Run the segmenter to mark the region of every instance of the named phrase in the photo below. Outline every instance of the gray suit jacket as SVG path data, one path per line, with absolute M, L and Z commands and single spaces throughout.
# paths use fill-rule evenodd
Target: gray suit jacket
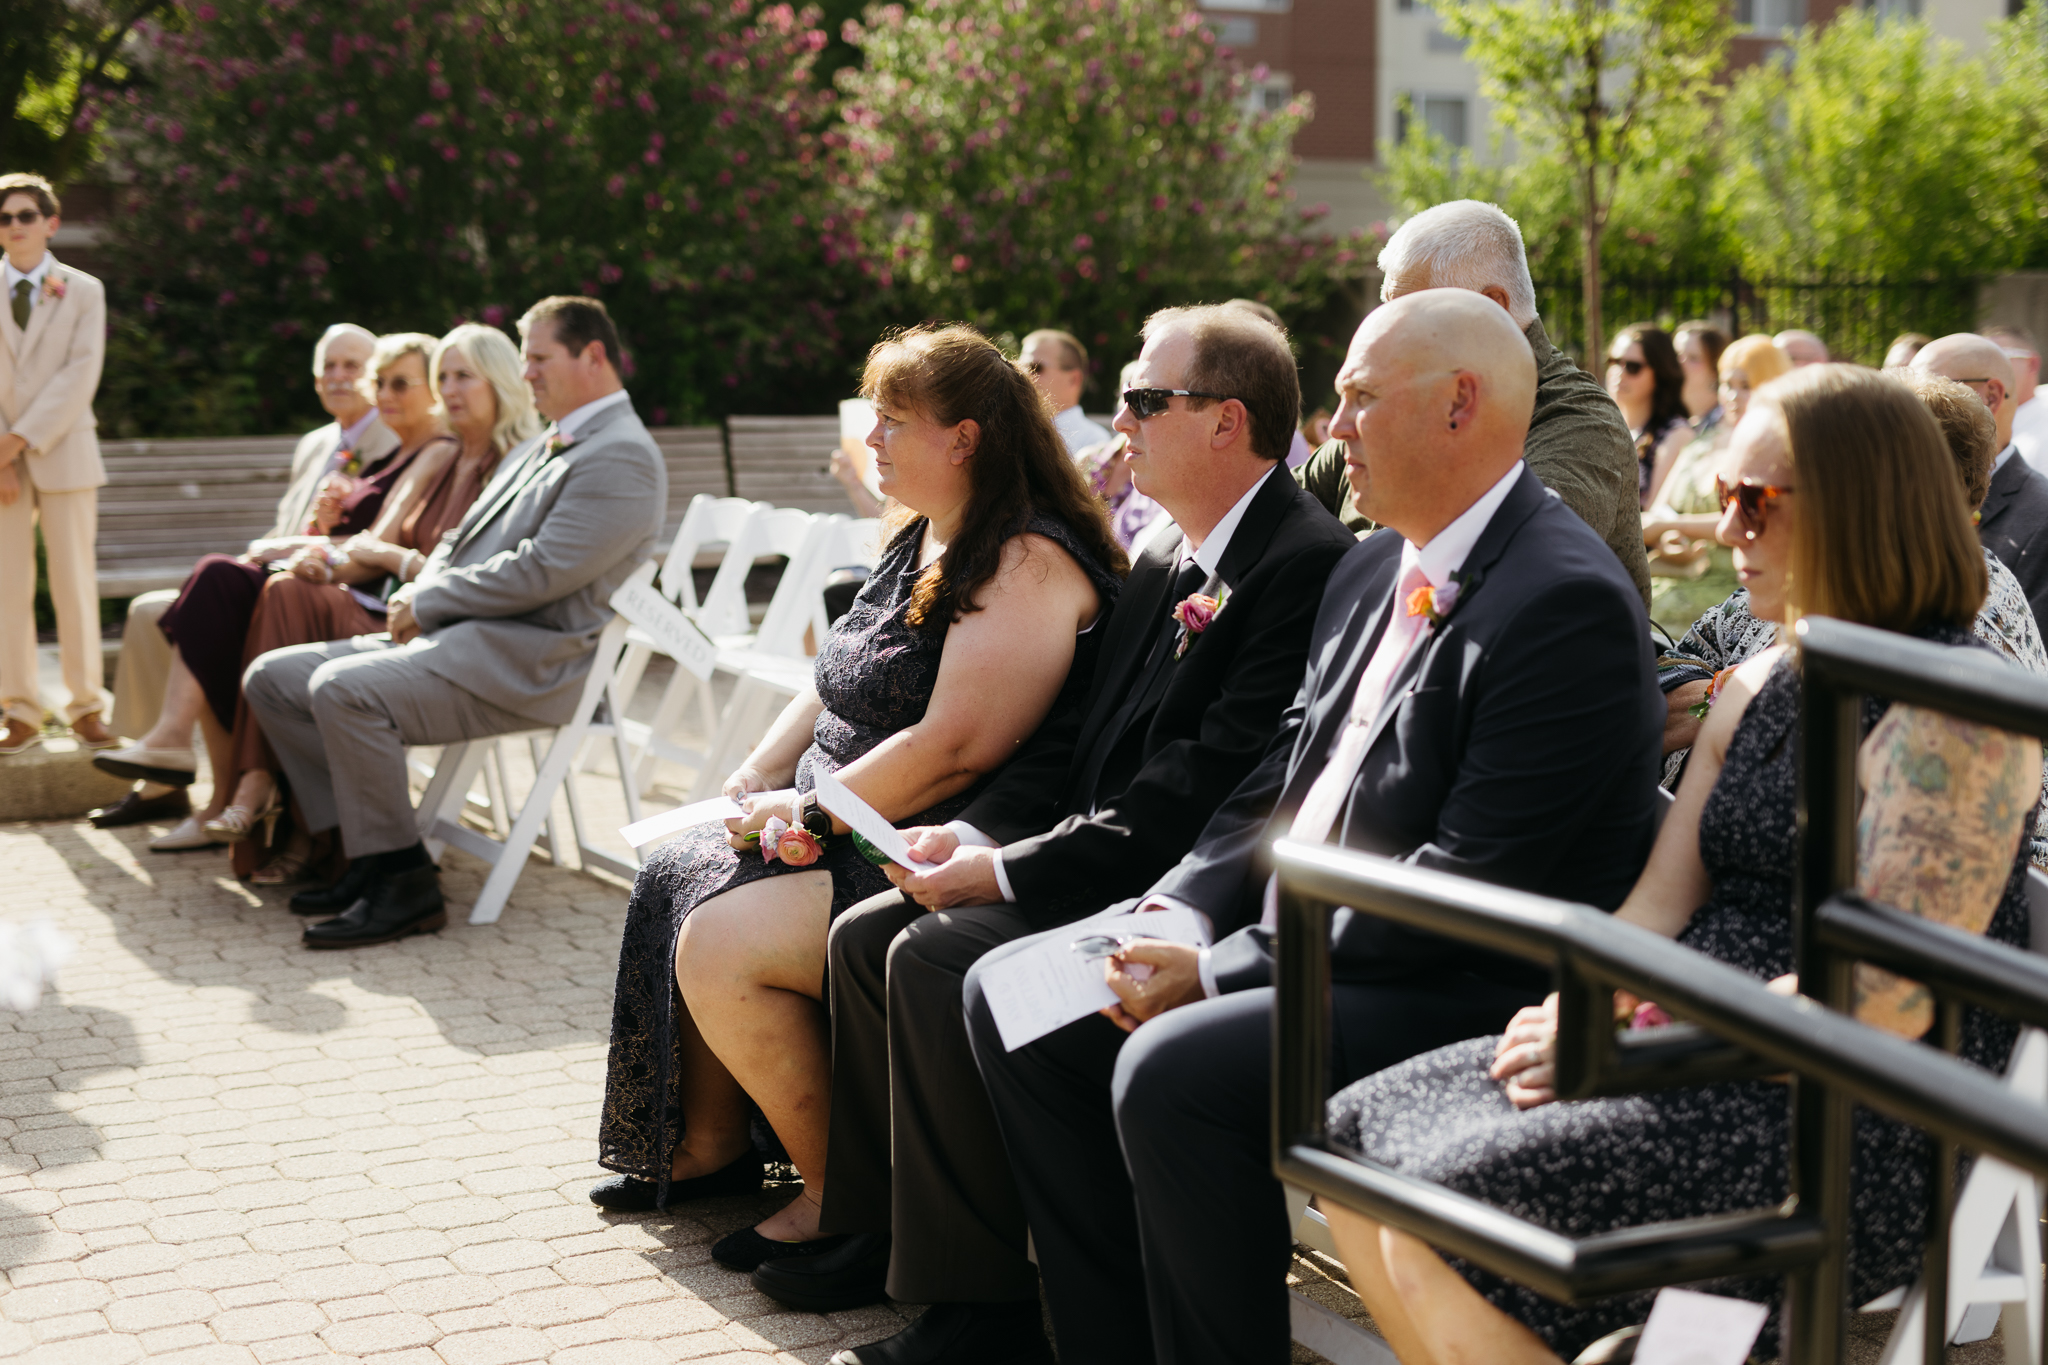
M 608 598 L 651 552 L 663 524 L 668 494 L 666 472 L 657 447 L 627 402 L 598 412 L 560 455 L 548 455 L 549 431 L 512 453 L 457 527 L 443 538 L 417 576 L 413 610 L 424 636 L 412 645 L 432 672 L 494 705 L 549 726 L 568 722 L 589 669 L 596 640 L 613 617 Z

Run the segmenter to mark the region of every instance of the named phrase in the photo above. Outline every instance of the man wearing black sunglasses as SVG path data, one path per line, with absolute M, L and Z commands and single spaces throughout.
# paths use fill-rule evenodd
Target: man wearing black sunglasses
M 834 1061 L 825 1231 L 865 1234 L 824 1255 L 768 1262 L 755 1272 L 755 1286 L 789 1305 L 824 1312 L 892 1297 L 937 1305 L 900 1336 L 835 1356 L 842 1365 L 1050 1361 L 1018 1197 L 964 1031 L 961 980 L 982 953 L 1025 935 L 1077 920 L 1141 891 L 1189 851 L 1207 818 L 1262 758 L 1301 682 L 1313 621 L 1332 567 L 1355 543 L 1344 527 L 1295 485 L 1283 464 L 1300 407 L 1296 364 L 1281 330 L 1241 308 L 1169 309 L 1147 320 L 1144 347 L 1115 420 L 1137 488 L 1161 504 L 1176 523 L 1148 536 L 1110 621 L 1089 693 L 1072 713 L 1052 717 L 952 825 L 905 832 L 930 872 L 890 874 L 902 889 L 854 906 L 835 923 L 828 948 Z

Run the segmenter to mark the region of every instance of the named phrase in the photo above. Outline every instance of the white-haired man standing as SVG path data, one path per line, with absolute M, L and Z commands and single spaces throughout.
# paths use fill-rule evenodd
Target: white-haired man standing
M 396 448 L 399 439 L 381 421 L 362 381 L 377 337 L 354 323 L 338 323 L 328 327 L 316 343 L 311 361 L 316 396 L 333 420 L 305 434 L 297 443 L 286 487 L 266 540 L 307 534 L 317 494 L 329 474 L 344 468 L 352 458 L 366 465 L 381 461 Z M 125 621 L 115 683 L 112 728 L 117 735 L 141 735 L 154 725 L 162 709 L 173 650 L 157 622 L 179 594 L 176 588 L 143 593 L 131 600 Z M 91 822 L 101 828 L 182 819 L 192 812 L 184 787 L 144 782 L 115 803 L 91 813 Z
M 1529 470 L 1602 537 L 1625 567 L 1647 606 L 1651 591 L 1638 502 L 1637 462 L 1626 422 L 1601 383 L 1551 343 L 1539 317 L 1523 239 L 1516 221 L 1495 205 L 1469 199 L 1438 204 L 1404 221 L 1379 255 L 1383 303 L 1428 288 L 1463 288 L 1482 294 L 1503 308 L 1528 341 L 1538 366 L 1535 407 L 1523 451 Z M 1354 507 L 1344 442 L 1332 439 L 1296 470 L 1297 481 L 1355 532 L 1371 528 L 1369 520 Z

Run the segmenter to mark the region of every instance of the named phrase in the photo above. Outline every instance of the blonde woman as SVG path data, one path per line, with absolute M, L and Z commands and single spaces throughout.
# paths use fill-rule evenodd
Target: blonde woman
M 516 347 L 501 331 L 473 324 L 460 327 L 431 347 L 431 410 L 448 434 L 424 447 L 374 526 L 342 543 L 333 554 L 304 554 L 264 586 L 245 642 L 242 667 L 264 652 L 284 646 L 379 633 L 384 629 L 382 600 L 397 584 L 414 580 L 441 537 L 459 523 L 509 450 L 533 438 L 541 428 Z M 237 843 L 283 809 L 277 794 L 279 765 L 246 703 L 238 705 L 232 741 L 237 776 L 233 802 L 206 831 Z M 299 880 L 315 856 L 311 841 L 295 837 L 285 850 L 259 871 L 251 854 L 238 850 L 237 871 L 266 886 Z

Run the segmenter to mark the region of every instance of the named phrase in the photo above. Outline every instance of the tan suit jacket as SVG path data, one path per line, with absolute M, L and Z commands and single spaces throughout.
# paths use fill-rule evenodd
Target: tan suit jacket
M 106 323 L 105 292 L 100 280 L 53 260 L 43 293 L 36 301 L 26 333 L 15 325 L 11 308 L 0 306 L 0 433 L 17 433 L 27 440 L 27 471 L 34 486 L 41 491 L 62 492 L 97 488 L 106 484 L 92 404 L 103 366 Z M 51 297 L 47 287 L 52 280 L 62 280 L 62 297 Z
M 277 519 L 265 538 L 303 535 L 324 473 L 340 442 L 341 429 L 338 423 L 331 422 L 302 436 L 293 457 L 288 488 L 278 504 Z M 365 466 L 383 458 L 399 447 L 398 437 L 378 418 L 373 418 L 356 443 L 355 451 Z

